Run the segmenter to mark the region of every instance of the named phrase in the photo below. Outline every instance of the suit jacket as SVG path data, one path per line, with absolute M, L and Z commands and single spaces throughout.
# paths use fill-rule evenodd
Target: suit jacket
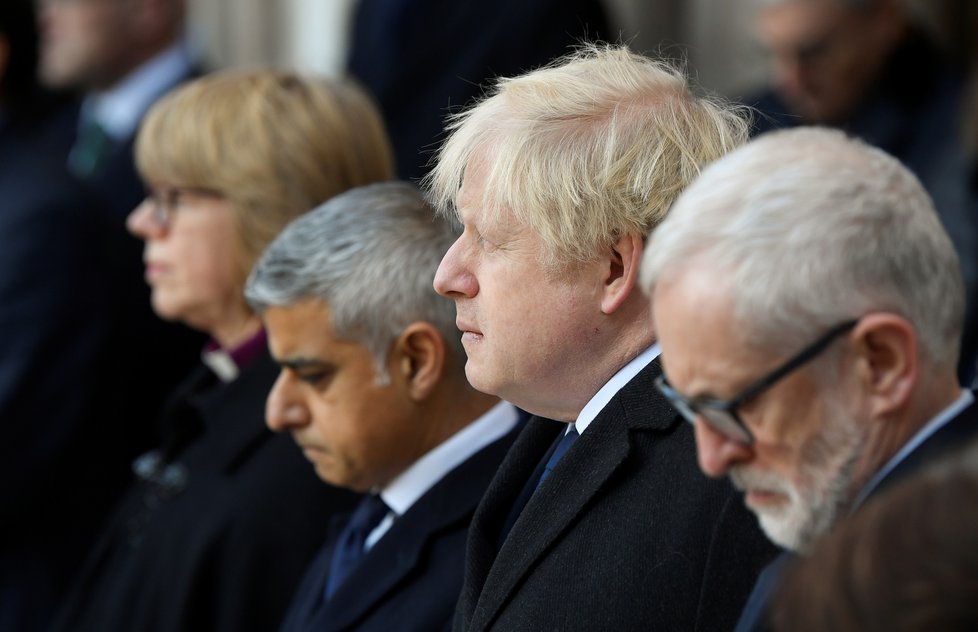
M 474 517 L 467 548 L 465 581 L 455 617 L 454 630 L 631 630 L 727 630 L 734 625 L 756 575 L 775 551 L 728 482 L 707 479 L 698 469 L 692 430 L 652 386 L 661 369 L 656 359 L 620 390 L 567 452 L 525 506 L 497 554 L 497 541 L 507 514 L 563 424 L 533 417 L 492 481 Z
M 884 491 L 897 482 L 919 471 L 923 468 L 978 438 L 978 405 L 973 402 L 916 448 L 894 467 L 870 492 L 860 507 L 884 494 Z M 794 558 L 793 554 L 785 553 L 769 566 L 758 580 L 736 628 L 736 632 L 761 632 L 768 629 L 766 619 L 769 603 L 779 584 L 779 577 L 790 565 Z
M 387 632 L 391 630 L 427 632 L 449 628 L 463 577 L 465 541 L 472 515 L 487 485 L 523 425 L 519 424 L 511 432 L 482 449 L 442 478 L 402 515 L 362 559 L 327 603 L 322 599 L 337 538 L 349 516 L 336 519 L 328 542 L 309 569 L 296 595 L 288 617 L 281 628 L 283 632 L 353 630 Z
M 143 467 L 141 479 L 132 486 L 74 587 L 55 630 L 118 632 L 268 631 L 278 624 L 306 564 L 323 542 L 332 513 L 349 509 L 356 496 L 321 483 L 288 435 L 273 435 L 264 425 L 264 403 L 278 370 L 266 353 L 245 368 L 236 380 L 226 384 L 217 382 L 208 369 L 201 367 L 178 391 L 165 413 L 169 437 L 157 453 L 160 467 Z
M 513 76 L 548 63 L 584 39 L 613 38 L 601 0 L 496 0 L 490 3 L 449 0 L 359 0 L 354 17 L 348 70 L 375 96 L 392 140 L 399 178 L 416 180 L 425 174 L 433 153 L 443 136 L 445 117 L 481 94 L 486 83 L 498 76 Z

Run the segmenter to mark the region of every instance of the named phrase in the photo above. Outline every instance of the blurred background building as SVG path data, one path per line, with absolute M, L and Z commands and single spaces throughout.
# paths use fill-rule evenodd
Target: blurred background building
M 344 67 L 355 0 L 191 0 L 191 31 L 204 48 L 205 58 L 215 67 L 268 63 L 328 74 L 337 74 Z M 603 0 L 614 27 L 620 32 L 621 40 L 646 53 L 661 53 L 687 59 L 700 84 L 723 94 L 735 97 L 753 92 L 767 81 L 769 74 L 764 51 L 757 41 L 754 30 L 754 9 L 765 0 Z M 972 0 L 905 0 L 956 54 L 971 56 L 978 53 L 978 46 L 969 39 L 978 14 Z

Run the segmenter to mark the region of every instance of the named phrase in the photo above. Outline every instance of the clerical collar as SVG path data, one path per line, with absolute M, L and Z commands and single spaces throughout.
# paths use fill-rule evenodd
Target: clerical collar
M 201 361 L 211 369 L 222 382 L 228 383 L 237 378 L 241 371 L 257 358 L 267 346 L 267 336 L 264 329 L 260 329 L 252 337 L 230 350 L 225 349 L 212 339 L 207 343 L 201 354 Z

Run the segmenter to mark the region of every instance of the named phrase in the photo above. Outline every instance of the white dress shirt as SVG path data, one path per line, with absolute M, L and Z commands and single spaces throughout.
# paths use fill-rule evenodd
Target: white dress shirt
M 575 427 L 578 433 L 583 434 L 594 419 L 620 390 L 628 383 L 642 370 L 660 355 L 661 349 L 657 342 L 631 360 L 614 375 L 589 401 L 580 412 L 575 422 L 569 425 L 567 432 L 569 432 Z

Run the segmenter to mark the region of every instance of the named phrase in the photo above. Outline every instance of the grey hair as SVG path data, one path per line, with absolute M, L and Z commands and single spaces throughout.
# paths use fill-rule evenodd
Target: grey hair
M 952 368 L 957 364 L 964 311 L 964 290 L 959 260 L 929 197 L 917 179 L 892 156 L 836 131 L 818 128 L 801 128 L 764 135 L 707 168 L 699 179 L 681 195 L 670 215 L 653 233 L 642 266 L 640 284 L 650 296 L 658 283 L 671 281 L 696 266 L 717 272 L 719 290 L 730 289 L 736 322 L 744 326 L 750 343 L 760 348 L 798 348 L 835 323 L 877 310 L 902 315 L 916 328 L 921 352 L 937 367 Z
M 436 208 L 447 214 L 458 214 L 457 199 L 465 172 L 473 161 L 488 161 L 483 199 L 476 202 L 489 221 L 507 208 L 542 238 L 548 255 L 542 263 L 552 268 L 590 260 L 611 245 L 619 235 L 634 233 L 645 235 L 662 219 L 680 191 L 694 179 L 702 167 L 746 140 L 748 128 L 747 108 L 716 98 L 694 95 L 684 73 L 666 63 L 638 55 L 623 47 L 587 45 L 545 67 L 514 78 L 499 78 L 492 93 L 471 108 L 449 119 L 449 134 L 424 184 Z
M 405 182 L 387 182 L 356 188 L 337 196 L 290 223 L 268 247 L 249 276 L 245 293 L 251 307 L 260 315 L 271 306 L 286 307 L 306 298 L 322 299 L 329 307 L 335 336 L 362 344 L 374 354 L 379 380 L 387 378 L 386 363 L 391 345 L 410 323 L 424 321 L 435 326 L 448 343 L 448 353 L 457 359 L 464 356 L 456 326 L 454 302 L 435 293 L 432 283 L 441 259 L 458 236 L 450 224 L 436 215 L 415 186 Z

